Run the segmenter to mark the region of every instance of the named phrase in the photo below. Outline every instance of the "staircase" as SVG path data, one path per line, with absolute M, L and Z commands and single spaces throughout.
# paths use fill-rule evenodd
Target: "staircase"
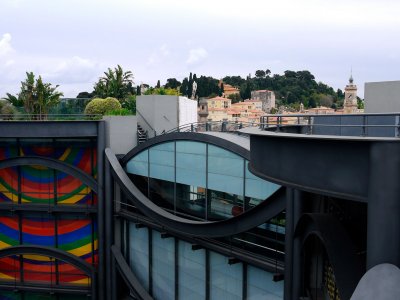
M 140 125 L 141 124 L 137 124 L 137 143 L 138 145 L 147 141 L 148 137 L 148 132 L 143 129 Z

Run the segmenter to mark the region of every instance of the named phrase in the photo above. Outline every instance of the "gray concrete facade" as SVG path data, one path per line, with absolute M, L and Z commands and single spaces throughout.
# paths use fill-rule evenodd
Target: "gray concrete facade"
M 137 116 L 104 116 L 103 119 L 106 125 L 106 141 L 107 147 L 111 148 L 115 153 L 120 154 L 125 154 L 137 145 Z
M 400 112 L 400 81 L 387 81 L 385 82 L 373 82 L 365 83 L 365 113 L 377 113 Z

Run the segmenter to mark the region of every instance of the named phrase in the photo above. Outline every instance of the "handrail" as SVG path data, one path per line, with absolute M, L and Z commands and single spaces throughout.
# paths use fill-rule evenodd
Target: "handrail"
M 360 136 L 368 136 L 367 128 L 394 128 L 393 136 L 400 138 L 400 113 L 371 113 L 369 114 L 287 114 L 267 115 L 260 117 L 260 130 L 268 130 L 272 125 L 276 130 L 277 132 L 281 131 L 282 127 L 293 126 L 301 126 L 307 128 L 306 134 L 313 134 L 313 128 L 361 128 Z M 334 118 L 338 120 L 337 124 L 333 123 L 326 124 L 317 122 L 317 120 L 322 118 L 327 118 L 329 119 Z M 342 120 L 348 120 L 349 116 L 353 120 L 360 120 L 355 124 L 346 124 L 346 122 L 342 122 Z M 376 125 L 376 117 L 382 117 L 381 123 Z M 337 135 L 342 136 L 342 132 L 333 135 Z M 373 119 L 373 123 L 369 122 L 371 117 Z M 388 136 L 392 136 L 392 134 L 385 134 Z M 293 118 L 297 119 L 293 123 Z M 345 135 L 350 135 L 347 131 Z M 325 135 L 330 133 L 321 133 Z M 387 121 L 391 123 L 389 125 Z
M 154 132 L 154 136 L 158 135 L 156 134 L 156 130 L 150 125 L 146 119 L 140 112 L 137 108 L 136 111 L 136 113 L 141 116 L 141 117 L 152 131 Z

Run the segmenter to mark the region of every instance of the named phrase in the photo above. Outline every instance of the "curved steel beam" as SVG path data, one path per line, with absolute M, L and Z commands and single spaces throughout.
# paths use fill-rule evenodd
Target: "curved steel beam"
M 205 133 L 183 132 L 182 133 L 176 132 L 162 135 L 152 138 L 144 143 L 140 144 L 134 148 L 121 159 L 121 163 L 124 167 L 128 161 L 137 154 L 142 151 L 155 145 L 166 142 L 173 141 L 180 141 L 184 140 L 202 142 L 214 145 L 230 151 L 250 161 L 250 151 L 247 149 L 227 139 L 225 139 Z M 230 133 L 224 133 L 231 137 L 233 135 Z
M 19 245 L 5 248 L 0 250 L 0 259 L 8 256 L 15 255 L 33 254 L 46 256 L 53 257 L 66 263 L 70 264 L 83 271 L 87 275 L 91 277 L 95 274 L 95 268 L 84 260 L 76 256 L 62 250 L 55 248 L 43 246 L 27 245 Z
M 255 207 L 237 216 L 226 220 L 214 222 L 206 221 L 198 221 L 190 220 L 177 216 L 166 211 L 155 204 L 144 195 L 133 183 L 128 176 L 111 149 L 107 148 L 105 151 L 107 158 L 111 166 L 111 170 L 113 177 L 127 197 L 142 213 L 156 222 L 175 231 L 187 234 L 206 237 L 217 237 L 233 235 L 246 231 L 257 226 L 274 217 L 280 212 L 284 210 L 286 204 L 284 188 L 281 188 L 268 198 L 268 200 L 262 202 Z
M 55 169 L 77 178 L 90 188 L 96 193 L 98 192 L 98 185 L 95 179 L 80 169 L 72 165 L 66 163 L 62 161 L 56 159 L 38 156 L 23 156 L 10 158 L 4 160 L 0 160 L 0 169 L 19 166 L 26 166 L 39 165 L 48 167 L 52 169 Z
M 324 246 L 335 273 L 336 282 L 342 299 L 350 299 L 352 294 L 364 272 L 360 259 L 356 254 L 356 249 L 346 231 L 338 220 L 333 216 L 325 214 L 304 214 L 300 219 L 296 227 L 295 233 L 295 237 L 301 239 L 303 246 L 309 237 L 316 236 Z
M 97 283 L 96 280 L 96 269 L 91 265 L 85 261 L 81 258 L 59 249 L 50 247 L 43 246 L 27 245 L 17 245 L 19 246 L 8 247 L 0 250 L 0 259 L 8 256 L 15 255 L 22 255 L 27 254 L 40 255 L 52 257 L 64 262 L 72 265 L 85 273 L 91 280 L 91 289 L 92 299 L 97 299 L 96 294 Z
M 136 296 L 138 296 L 140 300 L 154 300 L 142 285 L 133 272 L 120 251 L 114 244 L 111 248 L 112 253 L 116 262 L 116 266 L 120 272 L 123 279 L 131 291 L 135 292 Z

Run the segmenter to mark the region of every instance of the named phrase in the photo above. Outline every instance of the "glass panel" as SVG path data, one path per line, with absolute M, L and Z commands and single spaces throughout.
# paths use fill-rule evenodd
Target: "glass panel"
M 55 175 L 54 170 L 39 165 L 37 166 L 20 166 L 21 174 L 21 201 L 28 203 L 43 203 L 47 204 L 49 203 L 54 204 L 54 179 Z
M 281 186 L 264 180 L 252 174 L 248 169 L 249 162 L 246 162 L 246 185 L 245 192 L 246 190 L 245 196 L 250 198 L 248 201 L 248 207 L 250 208 L 255 206 L 270 196 L 281 187 Z
M 17 166 L 12 168 L 8 168 L 0 169 L 0 202 L 18 202 L 18 170 Z
M 30 214 L 24 213 L 22 220 L 22 243 L 25 245 L 37 245 L 51 247 L 55 247 L 55 222 L 54 218 L 51 214 L 43 213 L 34 213 Z M 34 264 L 34 259 L 32 259 L 32 264 Z M 38 263 L 40 266 L 40 260 Z
M 197 300 L 201 300 L 205 299 L 205 279 L 206 273 L 205 260 L 205 250 L 201 249 L 194 251 L 192 249 L 192 245 L 183 241 L 179 241 L 179 256 L 178 260 L 179 276 L 179 299 L 185 300 L 186 299 Z
M 242 290 L 243 272 L 243 268 L 242 263 L 238 263 L 230 265 L 228 263 L 228 258 L 219 254 L 210 251 L 210 299 L 242 299 Z
M 147 228 L 136 228 L 135 224 L 131 223 L 129 225 L 129 250 L 130 266 L 133 272 L 144 287 L 147 291 L 149 288 L 149 236 Z
M 174 182 L 169 181 L 150 178 L 150 192 L 149 199 L 150 199 L 156 204 L 161 207 L 170 209 L 170 210 L 174 211 Z
M 283 289 L 284 281 L 273 282 L 273 274 L 252 266 L 248 266 L 247 281 L 247 299 L 252 300 L 262 300 L 266 299 L 271 300 L 278 300 L 283 299 Z
M 77 285 L 90 286 L 90 279 L 85 273 L 73 266 L 69 264 L 58 261 L 59 279 L 60 284 L 67 285 Z
M 54 150 L 53 156 L 57 159 L 65 162 L 75 166 L 87 173 L 94 176 L 96 173 L 97 168 L 96 141 L 87 139 L 56 139 L 53 146 Z
M 145 176 L 148 177 L 148 167 L 149 169 L 148 162 L 148 154 L 149 156 L 148 150 L 146 150 L 141 152 L 132 158 L 126 165 L 126 170 L 128 173 Z
M 1 215 L 0 218 L 0 249 L 6 248 L 7 247 L 19 245 L 19 219 L 17 215 L 11 216 L 13 215 L 7 216 Z
M 53 284 L 56 284 L 56 268 L 55 259 L 46 256 L 38 255 L 23 255 L 23 278 L 25 282 Z
M 152 290 L 154 299 L 164 299 L 162 300 L 174 299 L 175 289 L 174 290 L 175 282 L 174 272 L 175 268 L 175 255 L 174 238 L 166 238 L 162 239 L 160 233 L 156 231 L 152 231 L 153 240 L 153 244 L 152 255 L 153 253 L 152 270 L 153 288 Z
M 1 139 L 0 140 L 0 160 L 2 160 L 4 159 L 18 156 L 18 153 L 17 140 L 12 138 L 3 138 Z
M 164 144 L 157 145 L 150 148 L 150 177 L 152 178 L 164 180 L 174 182 L 175 178 L 174 166 L 175 164 L 175 143 L 162 143 Z
M 17 255 L 14 256 L 4 257 L 0 259 L 0 281 L 10 281 L 15 282 L 15 281 L 19 282 L 20 280 L 20 257 Z
M 62 172 L 56 171 L 56 178 L 57 200 L 57 204 L 71 205 L 72 204 L 84 204 L 91 205 L 94 201 L 93 193 L 89 187 L 82 183 L 82 181 L 74 177 Z
M 176 181 L 179 183 L 195 186 L 204 187 L 206 186 L 206 144 L 197 142 L 179 141 L 176 144 Z
M 58 248 L 68 252 L 83 259 L 91 264 L 95 264 L 97 260 L 97 223 L 92 221 L 91 217 L 76 215 L 61 215 L 58 220 Z
M 203 187 L 182 184 L 176 183 L 176 209 L 184 213 L 190 213 L 195 216 L 205 219 L 205 215 L 206 199 L 205 201 L 206 193 L 206 189 Z

